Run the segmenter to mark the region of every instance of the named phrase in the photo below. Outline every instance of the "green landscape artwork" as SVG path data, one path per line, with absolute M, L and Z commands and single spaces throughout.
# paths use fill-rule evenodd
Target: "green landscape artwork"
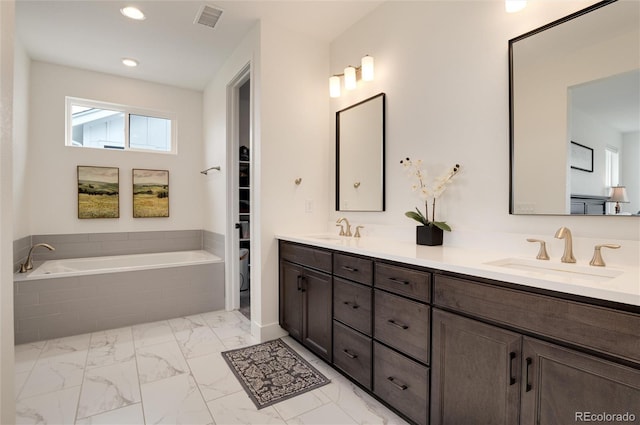
M 78 218 L 83 219 L 106 218 L 119 218 L 119 169 L 115 167 L 87 166 L 77 166 L 77 173 L 78 201 Z
M 169 170 L 164 170 L 133 169 L 133 218 L 159 217 L 169 217 Z

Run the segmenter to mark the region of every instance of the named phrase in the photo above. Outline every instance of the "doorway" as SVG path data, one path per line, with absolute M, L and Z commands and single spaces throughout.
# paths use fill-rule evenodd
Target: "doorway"
M 252 121 L 252 98 L 250 78 L 250 63 L 247 63 L 227 85 L 227 195 L 226 258 L 226 277 L 225 304 L 227 310 L 238 310 L 250 319 L 251 313 L 250 299 L 251 287 L 250 277 L 251 273 L 251 238 L 253 213 L 251 203 L 253 198 L 252 187 Z
M 239 88 L 238 119 L 238 144 L 237 148 L 238 154 L 238 227 L 239 237 L 240 305 L 239 311 L 250 320 L 251 318 L 250 291 L 251 287 L 250 282 L 250 256 L 251 240 L 250 227 L 252 215 L 251 200 L 251 175 L 250 146 L 250 113 L 251 109 L 250 86 L 250 80 L 246 80 Z

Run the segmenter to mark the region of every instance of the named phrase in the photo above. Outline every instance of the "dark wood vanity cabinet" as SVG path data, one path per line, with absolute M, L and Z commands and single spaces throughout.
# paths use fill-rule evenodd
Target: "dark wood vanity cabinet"
M 372 330 L 373 296 L 372 290 L 373 274 L 373 263 L 371 259 L 336 253 L 334 259 L 333 328 L 334 332 L 333 365 L 366 389 L 371 390 L 372 386 Z
M 429 412 L 429 372 L 431 317 L 431 307 L 427 303 L 431 297 L 431 273 L 384 262 L 376 262 L 374 278 L 374 330 L 373 393 L 417 424 L 427 424 Z
M 597 302 L 490 280 L 437 271 L 383 260 L 280 241 L 280 323 L 292 336 L 414 424 L 551 425 L 593 421 L 581 420 L 591 414 L 636 415 L 629 423 L 640 423 L 640 309 Z
M 578 345 L 602 352 L 603 357 L 615 356 L 621 359 L 631 358 L 640 355 L 640 317 L 636 314 L 556 298 L 447 276 L 437 276 L 435 280 L 432 340 L 431 424 L 481 423 L 486 424 L 564 424 L 579 422 L 576 415 L 594 413 L 631 413 L 640 419 L 640 369 L 566 347 L 565 344 Z M 608 345 L 601 341 L 611 339 L 611 333 L 626 340 Z M 544 342 L 538 338 L 552 338 L 558 343 Z M 446 308 L 452 312 L 441 311 L 438 307 Z M 472 318 L 451 313 L 462 313 Z M 501 327 L 484 321 L 506 326 Z
M 332 320 L 331 315 L 332 297 L 331 252 L 307 247 L 299 247 L 292 244 L 280 243 L 280 271 L 279 294 L 280 303 L 279 320 L 281 327 L 289 332 L 291 336 L 301 342 L 314 353 L 328 361 L 331 361 L 332 349 Z

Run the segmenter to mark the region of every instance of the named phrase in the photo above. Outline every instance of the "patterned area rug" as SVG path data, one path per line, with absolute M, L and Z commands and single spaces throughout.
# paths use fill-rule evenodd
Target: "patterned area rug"
M 258 409 L 260 409 L 328 384 L 330 381 L 281 340 L 279 339 L 248 347 L 222 352 L 223 357 L 241 383 L 243 387 Z

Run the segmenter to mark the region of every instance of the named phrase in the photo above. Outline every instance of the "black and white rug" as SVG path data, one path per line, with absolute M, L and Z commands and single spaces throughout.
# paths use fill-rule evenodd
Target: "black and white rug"
M 248 347 L 222 352 L 223 357 L 241 383 L 243 387 L 258 409 L 260 409 L 328 384 L 330 380 L 323 375 L 281 340 L 277 339 Z

